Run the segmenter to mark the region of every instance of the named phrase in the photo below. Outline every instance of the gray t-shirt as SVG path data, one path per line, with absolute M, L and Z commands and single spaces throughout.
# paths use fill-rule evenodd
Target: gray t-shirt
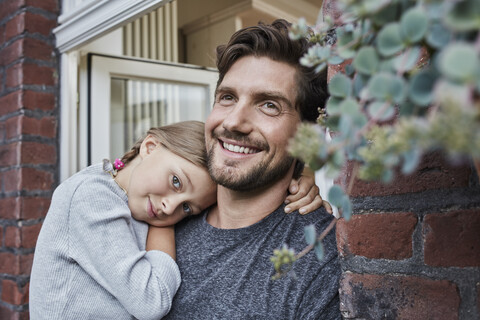
M 299 252 L 307 245 L 304 239 L 304 227 L 314 223 L 318 233 L 325 229 L 334 217 L 325 212 L 323 208 L 304 216 L 297 213 L 285 214 L 282 206 L 259 222 L 249 227 L 238 229 L 216 229 L 206 222 L 206 214 L 189 218 L 176 225 L 177 262 L 182 276 L 182 283 L 174 299 L 172 309 L 165 319 L 340 319 L 338 288 L 341 271 L 338 259 L 334 227 L 324 239 L 325 255 L 323 261 L 318 260 L 313 251 L 296 262 L 292 274 L 278 280 L 270 280 L 275 272 L 270 259 L 274 249 L 281 248 L 284 243 Z

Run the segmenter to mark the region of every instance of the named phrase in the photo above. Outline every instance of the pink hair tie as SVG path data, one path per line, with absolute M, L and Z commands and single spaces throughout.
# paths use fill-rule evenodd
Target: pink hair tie
M 119 170 L 123 168 L 124 167 L 124 163 L 118 158 L 114 161 L 114 166 L 116 170 Z

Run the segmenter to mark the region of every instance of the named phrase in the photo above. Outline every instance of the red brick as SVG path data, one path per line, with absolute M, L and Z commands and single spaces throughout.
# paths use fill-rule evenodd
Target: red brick
M 23 34 L 25 31 L 25 15 L 23 14 L 19 14 L 8 20 L 5 26 L 5 40 L 7 41 L 16 36 Z
M 30 33 L 39 33 L 46 36 L 50 35 L 52 33 L 52 29 L 57 25 L 56 19 L 49 19 L 46 17 L 39 14 L 35 14 L 30 12 L 25 12 L 25 21 L 26 31 Z
M 3 239 L 4 238 L 3 235 L 3 228 L 0 224 L 0 247 L 3 247 L 4 246 Z
M 27 90 L 24 93 L 23 99 L 24 107 L 30 110 L 35 110 L 37 109 L 46 111 L 55 109 L 55 95 L 51 93 L 39 92 Z
M 33 254 L 30 254 L 26 255 L 20 255 L 19 258 L 19 271 L 21 275 L 30 275 L 33 262 Z
M 44 137 L 49 138 L 54 138 L 56 135 L 56 117 L 44 117 L 40 119 L 32 118 L 22 115 L 18 115 L 20 116 L 10 118 L 5 121 L 6 130 L 6 139 L 10 139 L 18 137 L 21 135 L 32 135 Z
M 44 218 L 47 212 L 50 205 L 51 199 L 50 197 L 11 197 L 7 198 L 0 199 L 0 219 L 25 219 L 23 220 Z
M 19 191 L 23 190 L 27 191 L 40 190 L 51 190 L 53 183 L 53 174 L 42 170 L 38 170 L 33 168 L 23 168 L 19 169 L 15 169 L 4 172 L 4 187 L 6 192 Z
M 2 97 L 0 97 L 0 116 L 8 114 L 21 109 L 22 107 L 22 92 L 19 90 L 10 93 Z
M 380 196 L 402 194 L 419 192 L 434 189 L 469 187 L 469 180 L 472 173 L 470 165 L 454 165 L 448 162 L 439 152 L 426 154 L 415 172 L 410 175 L 403 175 L 397 169 L 397 174 L 391 183 L 387 184 L 379 182 L 368 182 L 355 178 L 349 195 L 353 197 Z M 348 190 L 354 165 L 354 162 L 349 162 L 343 171 L 342 178 L 337 182 L 346 190 Z
M 42 143 L 32 142 L 22 142 L 21 147 L 21 153 L 20 155 L 22 164 L 55 164 L 57 159 L 56 147 L 55 146 Z
M 480 267 L 480 209 L 474 210 L 461 210 L 452 212 L 428 214 L 425 216 L 423 232 L 424 236 L 424 245 L 425 263 L 430 266 L 457 267 Z
M 33 197 L 25 197 L 21 199 L 21 206 L 20 219 L 36 219 L 45 217 L 49 208 L 51 202 L 51 198 Z
M 340 309 L 344 318 L 367 319 L 420 319 L 453 320 L 458 319 L 460 300 L 458 288 L 454 283 L 446 280 L 435 280 L 414 276 L 374 275 L 345 273 L 340 282 Z
M 0 25 L 0 46 L 4 44 L 6 40 L 5 39 L 5 25 Z
M 19 274 L 19 257 L 16 255 L 12 253 L 6 252 L 0 252 L 0 273 L 4 273 L 8 274 L 15 275 Z
M 387 213 L 383 214 L 375 214 L 353 215 L 350 221 L 346 222 L 343 218 L 338 220 L 337 225 L 337 244 L 339 249 L 340 255 L 344 256 L 349 255 L 359 255 L 374 259 L 380 259 L 401 260 L 412 256 L 413 249 L 412 244 L 412 238 L 413 232 L 417 223 L 417 219 L 415 215 L 411 213 Z
M 6 226 L 5 229 L 5 246 L 7 247 L 16 248 L 20 248 L 21 246 L 21 234 L 19 228 L 15 226 Z
M 1 297 L 3 301 L 13 305 L 20 305 L 28 303 L 28 285 L 21 287 L 15 282 L 11 280 L 2 280 L 2 292 Z
M 5 246 L 13 248 L 34 248 L 37 240 L 37 238 L 41 228 L 41 223 L 30 226 L 24 226 L 20 227 L 14 226 L 9 226 L 5 227 Z
M 44 60 L 48 61 L 52 60 L 54 49 L 52 46 L 44 42 L 44 41 L 32 38 L 25 38 L 23 46 L 23 53 L 25 57 L 27 57 L 40 60 Z
M 58 0 L 44 0 L 40 1 L 36 0 L 26 0 L 26 5 L 30 7 L 33 7 L 42 9 L 50 12 L 51 13 L 58 13 Z
M 7 40 L 15 36 L 23 34 L 25 32 L 32 34 L 39 33 L 45 36 L 51 35 L 52 30 L 56 25 L 56 19 L 50 19 L 40 14 L 33 13 L 29 12 L 23 12 L 10 19 L 6 24 L 6 38 Z
M 5 167 L 9 167 L 18 164 L 20 159 L 20 142 L 16 142 L 10 144 L 4 145 L 0 145 L 0 168 Z
M 19 219 L 20 217 L 21 199 L 20 197 L 8 197 L 10 198 L 6 198 L 0 199 L 0 219 Z
M 2 1 L 1 5 L 0 6 L 0 20 L 11 14 L 12 14 L 17 11 L 21 8 L 25 6 L 25 0 L 8 0 L 6 1 Z
M 4 141 L 5 139 L 5 122 L 0 122 L 0 142 Z
M 23 56 L 23 39 L 20 39 L 15 41 L 8 46 L 4 48 L 0 51 L 0 65 L 4 66 L 9 64 L 19 59 Z
M 56 84 L 55 68 L 44 66 L 40 66 L 36 64 L 32 63 L 19 63 L 7 68 L 6 73 L 6 87 L 16 87 L 22 85 L 45 85 L 49 86 Z
M 37 224 L 28 226 L 22 226 L 21 229 L 21 247 L 24 248 L 34 248 L 42 225 L 41 223 Z
M 9 64 L 24 57 L 48 61 L 52 60 L 52 56 L 53 48 L 48 44 L 41 40 L 36 39 L 32 38 L 23 38 L 15 41 L 8 46 L 4 48 L 0 51 L 0 65 L 4 66 Z

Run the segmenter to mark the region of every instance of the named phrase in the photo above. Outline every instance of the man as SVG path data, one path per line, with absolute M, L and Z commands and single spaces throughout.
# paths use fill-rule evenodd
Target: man
M 324 238 L 325 258 L 320 262 L 312 251 L 294 264 L 293 272 L 278 280 L 270 280 L 275 273 L 270 260 L 273 250 L 286 244 L 298 252 L 306 246 L 304 239 L 304 227 L 314 223 L 318 233 L 326 228 L 334 217 L 325 212 L 323 208 L 304 216 L 295 213 L 287 215 L 283 212 L 283 202 L 292 176 L 298 175 L 302 167 L 287 151 L 288 140 L 294 135 L 297 125 L 303 120 L 315 120 L 319 107 L 324 105 L 326 98 L 326 74 L 319 75 L 299 64 L 299 59 L 308 48 L 308 41 L 291 41 L 288 36 L 288 23 L 279 19 L 271 25 L 261 25 L 244 29 L 234 34 L 227 45 L 217 48 L 217 64 L 219 75 L 213 109 L 206 122 L 206 139 L 210 174 L 218 186 L 217 204 L 202 215 L 181 222 L 176 228 L 177 261 L 182 275 L 182 283 L 167 319 L 340 319 L 338 292 L 340 268 L 338 263 L 334 229 Z

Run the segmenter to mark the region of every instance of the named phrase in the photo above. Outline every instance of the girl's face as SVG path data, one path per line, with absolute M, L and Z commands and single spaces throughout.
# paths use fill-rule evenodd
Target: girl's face
M 152 137 L 148 136 L 143 143 L 138 156 L 141 160 L 132 170 L 128 187 L 128 204 L 134 218 L 155 226 L 168 226 L 176 223 L 187 216 L 198 214 L 216 202 L 216 185 L 211 179 L 206 169 L 200 167 L 168 150 Z

